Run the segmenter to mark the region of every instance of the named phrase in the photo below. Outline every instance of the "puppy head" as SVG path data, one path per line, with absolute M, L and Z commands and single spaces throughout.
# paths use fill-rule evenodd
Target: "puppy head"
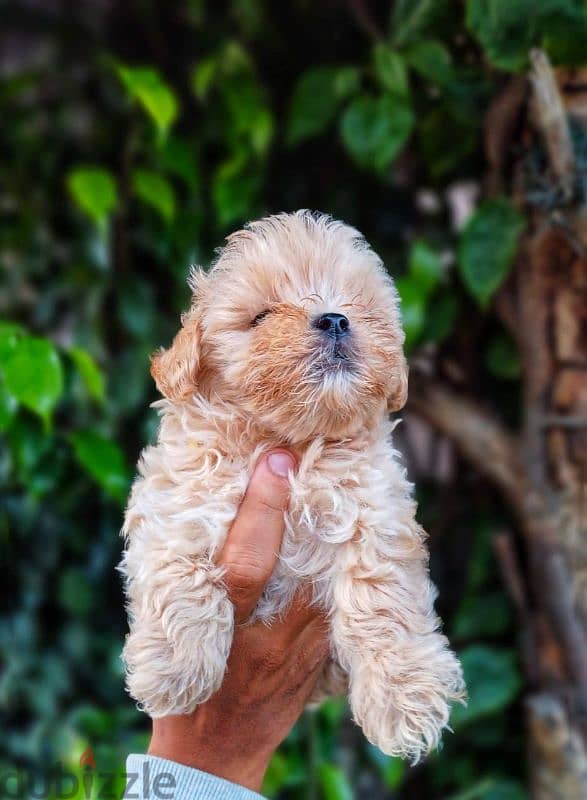
M 242 408 L 284 440 L 294 443 L 318 435 L 345 436 L 387 405 L 390 410 L 401 409 L 406 399 L 407 373 L 396 291 L 380 260 L 357 231 L 324 215 L 301 212 L 267 217 L 230 236 L 209 273 L 192 274 L 193 304 L 182 320 L 183 326 L 170 348 L 153 357 L 152 373 L 161 392 L 173 401 L 187 400 L 198 391 L 216 395 Z

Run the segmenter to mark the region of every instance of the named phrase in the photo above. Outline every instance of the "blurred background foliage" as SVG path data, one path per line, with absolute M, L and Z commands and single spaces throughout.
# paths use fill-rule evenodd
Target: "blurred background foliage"
M 57 759 L 73 767 L 88 744 L 102 770 L 121 770 L 126 752 L 145 749 L 148 725 L 125 695 L 119 658 L 126 623 L 117 565 L 122 508 L 140 448 L 156 431 L 148 356 L 158 346 L 169 342 L 187 301 L 187 265 L 209 262 L 226 233 L 246 220 L 270 212 L 308 207 L 327 211 L 359 227 L 385 259 L 398 283 L 411 357 L 439 358 L 446 352 L 474 369 L 484 395 L 512 423 L 518 417 L 519 361 L 515 346 L 492 314 L 489 301 L 508 273 L 525 220 L 505 197 L 478 203 L 484 167 L 481 132 L 484 111 L 508 72 L 526 70 L 528 47 L 541 44 L 556 63 L 572 64 L 585 57 L 587 18 L 584 3 L 573 0 L 397 0 L 393 3 L 233 0 L 229 2 L 83 0 L 75 4 L 51 0 L 3 1 L 1 41 L 2 172 L 0 191 L 0 368 L 2 615 L 0 626 L 0 770 L 20 766 L 40 769 Z M 343 700 L 304 716 L 271 764 L 264 789 L 269 797 L 345 800 L 352 797 L 511 800 L 526 797 L 520 699 L 524 687 L 516 655 L 514 619 L 494 561 L 490 536 L 507 521 L 491 489 L 425 430 L 409 420 L 404 435 L 409 469 L 417 483 L 422 520 L 431 533 L 432 565 L 447 630 L 461 654 L 471 697 L 468 707 L 456 709 L 443 750 L 415 769 L 370 747 L 352 724 Z

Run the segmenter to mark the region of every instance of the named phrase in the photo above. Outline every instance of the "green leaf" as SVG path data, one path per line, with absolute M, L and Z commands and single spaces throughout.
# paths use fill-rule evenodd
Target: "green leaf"
M 382 42 L 378 42 L 374 47 L 372 52 L 375 75 L 383 89 L 387 90 L 397 95 L 405 97 L 409 92 L 407 72 L 402 55 L 392 49 Z
M 414 119 L 411 109 L 405 102 L 387 95 L 377 96 L 362 96 L 352 101 L 341 118 L 341 132 L 343 143 L 350 154 L 360 166 L 371 169 L 381 174 L 389 167 L 407 140 L 413 127 Z
M 288 778 L 290 769 L 288 760 L 281 752 L 275 752 L 271 759 L 263 780 L 262 791 L 264 797 L 273 798 L 286 785 Z
M 513 651 L 481 645 L 472 645 L 460 653 L 468 695 L 468 706 L 454 706 L 450 722 L 455 728 L 500 711 L 510 705 L 517 695 L 521 686 L 521 679 L 517 665 L 516 657 Z
M 18 405 L 16 398 L 9 392 L 3 379 L 0 374 L 0 432 L 7 429 L 15 415 Z
M 418 124 L 418 130 L 421 150 L 432 177 L 436 179 L 443 178 L 456 167 L 460 167 L 464 159 L 474 150 L 478 143 L 478 130 L 479 124 L 476 118 L 458 113 L 450 106 L 445 104 L 432 109 Z
M 241 221 L 249 216 L 257 198 L 262 182 L 262 173 L 240 155 L 221 164 L 213 177 L 212 190 L 212 195 L 217 218 L 222 227 L 228 226 L 236 221 Z
M 185 182 L 192 190 L 197 189 L 200 182 L 200 172 L 196 147 L 196 143 L 176 136 L 169 135 L 159 152 L 160 162 L 163 168 L 182 178 Z
M 519 237 L 525 225 L 525 219 L 507 199 L 495 199 L 483 202 L 466 225 L 462 233 L 458 251 L 458 262 L 463 281 L 471 293 L 484 308 L 488 302 L 506 278 L 515 257 Z
M 317 67 L 304 72 L 296 84 L 291 98 L 286 127 L 286 143 L 291 146 L 323 133 L 333 121 L 341 103 L 358 89 L 359 81 L 358 69 L 351 67 Z
M 426 312 L 426 316 L 423 333 L 423 340 L 440 344 L 451 334 L 454 328 L 458 312 L 459 306 L 458 300 L 452 290 L 436 294 L 433 302 L 428 305 Z
M 427 297 L 431 294 L 438 285 L 442 276 L 443 271 L 441 259 L 435 251 L 423 240 L 415 240 L 410 247 L 408 267 L 410 275 L 418 285 L 423 295 Z
M 129 485 L 129 475 L 124 456 L 121 450 L 114 442 L 91 430 L 72 433 L 71 439 L 75 454 L 79 462 L 104 490 L 111 497 L 120 502 L 124 501 Z
M 472 786 L 455 794 L 450 795 L 446 800 L 528 800 L 528 794 L 520 783 L 505 779 L 485 778 Z
M 455 616 L 453 627 L 453 637 L 455 641 L 459 640 L 492 636 L 497 636 L 507 631 L 511 621 L 511 612 L 510 605 L 505 595 L 500 592 L 483 592 L 483 595 L 474 595 L 464 599 Z
M 417 282 L 411 276 L 406 276 L 396 280 L 396 288 L 400 297 L 400 304 L 403 328 L 405 333 L 405 347 L 408 352 L 418 340 L 423 329 L 425 318 L 425 305 L 426 297 Z
M 23 336 L 3 363 L 2 368 L 7 390 L 20 403 L 41 417 L 47 423 L 52 411 L 61 396 L 63 389 L 63 374 L 61 362 L 53 345 L 45 339 L 28 336 Z
M 393 791 L 399 788 L 403 780 L 407 766 L 401 758 L 386 755 L 374 745 L 367 744 L 367 752 L 369 759 L 373 762 L 381 776 L 387 788 Z
M 454 79 L 451 55 L 446 47 L 440 42 L 433 40 L 418 42 L 408 49 L 405 54 L 406 63 L 422 77 L 442 86 Z
M 393 14 L 391 22 L 391 34 L 394 45 L 400 47 L 410 44 L 419 39 L 429 30 L 434 27 L 448 14 L 452 12 L 452 3 L 448 0 L 396 0 L 393 7 Z
M 320 705 L 319 714 L 324 719 L 333 727 L 337 727 L 348 712 L 348 704 L 346 698 L 342 697 L 330 698 Z
M 501 334 L 494 337 L 491 341 L 487 352 L 486 363 L 489 370 L 497 377 L 507 380 L 517 380 L 520 376 L 521 368 L 521 364 L 519 352 L 513 340 L 505 334 Z
M 132 174 L 132 184 L 133 190 L 138 197 L 158 212 L 165 222 L 169 223 L 174 218 L 176 207 L 175 195 L 172 187 L 168 181 L 157 173 L 147 169 L 141 168 L 136 168 Z
M 4 321 L 0 321 L 0 365 L 15 348 L 19 338 L 25 333 L 24 329 L 19 324 Z
M 80 209 L 89 216 L 101 231 L 105 232 L 109 215 L 115 210 L 118 204 L 118 194 L 115 181 L 111 173 L 104 169 L 97 167 L 79 167 L 70 172 L 67 179 L 68 188 L 74 200 Z
M 585 6 L 572 0 L 541 0 L 540 4 L 532 0 L 471 0 L 467 3 L 466 22 L 467 27 L 483 46 L 488 57 L 497 68 L 515 72 L 526 69 L 528 64 L 528 53 L 531 47 L 541 45 L 543 37 L 546 38 L 562 26 L 567 40 L 572 40 L 574 35 L 581 30 L 581 21 L 585 22 Z M 585 51 L 585 41 L 583 41 L 583 55 Z
M 73 567 L 69 567 L 60 577 L 58 589 L 58 595 L 60 603 L 69 613 L 75 616 L 84 617 L 88 614 L 94 602 L 94 593 L 86 575 L 80 569 Z
M 201 101 L 205 100 L 215 80 L 218 70 L 218 62 L 216 56 L 212 56 L 201 60 L 193 69 L 191 77 L 191 83 L 192 89 L 197 99 Z
M 318 773 L 324 800 L 353 800 L 354 796 L 353 790 L 345 774 L 341 768 L 335 765 L 327 763 L 323 763 L 319 767 Z
M 265 93 L 252 72 L 247 71 L 244 75 L 240 74 L 224 78 L 221 84 L 222 96 L 229 115 L 229 128 L 231 137 L 240 137 L 248 141 L 257 155 L 263 155 L 269 147 L 274 131 L 274 118 L 266 102 Z
M 177 117 L 179 107 L 177 99 L 173 91 L 163 79 L 157 70 L 147 67 L 137 67 L 119 66 L 116 71 L 130 97 L 138 102 L 155 124 L 161 138 L 165 137 L 170 127 Z
M 100 402 L 104 400 L 105 392 L 105 383 L 103 374 L 91 355 L 84 349 L 77 347 L 71 347 L 68 351 L 68 353 L 74 363 L 81 378 L 87 390 L 91 397 Z

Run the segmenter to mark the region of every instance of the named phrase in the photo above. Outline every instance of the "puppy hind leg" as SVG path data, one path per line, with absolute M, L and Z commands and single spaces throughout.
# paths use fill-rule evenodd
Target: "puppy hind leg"
M 461 668 L 445 637 L 437 630 L 438 622 L 432 606 L 432 590 L 423 564 L 409 563 L 395 570 L 392 577 L 384 579 L 363 574 L 358 560 L 357 569 L 344 569 L 336 576 L 334 589 L 335 609 L 332 621 L 332 636 L 336 655 L 349 674 L 349 699 L 354 718 L 370 741 L 387 754 L 410 758 L 415 761 L 438 744 L 442 729 L 448 724 L 451 702 L 460 698 L 463 687 Z
M 131 603 L 129 607 L 131 619 L 130 630 L 123 652 L 127 675 L 127 689 L 140 707 L 152 717 L 190 713 L 199 704 L 206 701 L 221 686 L 233 637 L 234 611 L 225 589 L 209 567 L 191 568 L 187 574 L 178 577 L 176 563 L 166 569 L 174 574 L 166 576 L 164 568 L 157 573 L 157 588 L 148 592 L 149 604 L 133 602 L 133 597 L 145 592 L 145 587 L 130 586 Z

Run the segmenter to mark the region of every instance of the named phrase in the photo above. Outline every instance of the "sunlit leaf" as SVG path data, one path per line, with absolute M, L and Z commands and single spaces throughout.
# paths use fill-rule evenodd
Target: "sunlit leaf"
M 24 329 L 18 324 L 5 321 L 0 321 L 0 367 L 2 362 L 15 348 L 19 338 L 25 333 Z
M 61 362 L 53 345 L 45 339 L 23 335 L 18 341 L 15 347 L 1 365 L 7 390 L 20 403 L 48 422 L 51 413 L 61 396 L 63 389 L 63 374 Z
M 132 174 L 132 184 L 135 194 L 144 202 L 158 212 L 165 222 L 170 222 L 173 218 L 175 214 L 176 204 L 175 195 L 172 187 L 168 181 L 159 174 L 150 170 L 142 168 L 136 168 Z
M 348 779 L 344 772 L 339 766 L 328 763 L 324 763 L 320 765 L 318 772 L 324 800 L 353 800 L 354 796 L 354 792 Z
M 129 474 L 123 453 L 117 444 L 94 431 L 87 430 L 73 433 L 71 439 L 76 457 L 80 463 L 87 471 L 102 487 L 107 494 L 117 501 L 123 501 L 128 490 L 129 484 Z
M 454 706 L 451 717 L 451 724 L 456 728 L 486 716 L 499 712 L 510 704 L 518 694 L 521 684 L 521 678 L 517 664 L 515 653 L 510 650 L 481 645 L 471 645 L 460 653 L 468 695 L 467 706 L 459 705 Z
M 406 103 L 389 95 L 362 96 L 352 101 L 342 117 L 341 124 L 342 138 L 347 150 L 359 165 L 383 173 L 389 167 L 409 137 L 414 121 L 413 113 Z
M 352 67 L 324 67 L 311 68 L 300 77 L 293 91 L 288 114 L 286 140 L 290 146 L 323 133 L 333 121 L 342 102 L 357 90 L 359 81 L 358 70 Z
M 117 72 L 130 97 L 136 100 L 154 122 L 161 137 L 165 136 L 178 115 L 179 105 L 175 94 L 156 69 L 148 67 L 140 67 L 118 66 Z
M 290 769 L 288 760 L 283 754 L 279 752 L 274 753 L 270 761 L 263 780 L 262 791 L 264 797 L 272 798 L 277 795 L 287 782 Z
M 482 306 L 486 306 L 491 298 L 506 278 L 515 257 L 519 237 L 525 225 L 524 218 L 507 199 L 495 199 L 483 202 L 465 226 L 461 236 L 458 256 L 460 272 L 466 286 Z
M 112 174 L 103 168 L 95 167 L 79 167 L 69 173 L 67 181 L 69 190 L 74 200 L 80 209 L 90 217 L 100 230 L 104 231 L 110 214 L 115 210 L 118 204 L 118 194 L 116 184 Z
M 192 71 L 191 82 L 193 91 L 198 100 L 202 101 L 205 100 L 212 86 L 218 70 L 218 62 L 216 57 L 208 57 L 198 62 Z
M 90 396 L 99 401 L 104 400 L 105 386 L 105 382 L 104 377 L 100 369 L 90 354 L 84 349 L 77 347 L 71 347 L 68 351 L 68 353 L 74 363 L 81 378 Z
M 427 296 L 438 286 L 443 272 L 441 260 L 439 256 L 425 241 L 420 239 L 412 243 L 409 253 L 408 267 L 410 275 L 420 288 L 423 294 Z

